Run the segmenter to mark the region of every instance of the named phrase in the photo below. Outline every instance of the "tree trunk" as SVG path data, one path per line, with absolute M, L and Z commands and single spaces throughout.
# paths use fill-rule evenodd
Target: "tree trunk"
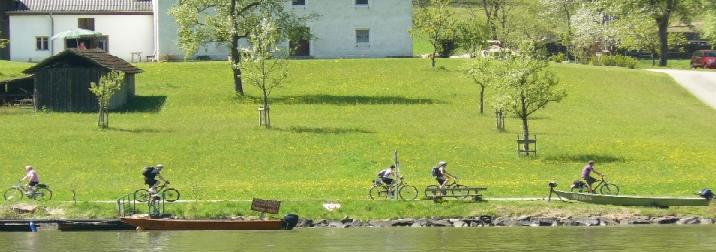
M 523 147 L 526 156 L 529 156 L 529 134 L 528 119 L 527 110 L 525 102 L 526 97 L 525 99 L 524 95 L 521 100 L 521 109 L 520 118 L 522 119 L 524 136 L 523 141 L 524 139 L 524 147 Z
M 235 92 L 242 96 L 245 94 L 243 89 L 240 65 L 240 54 L 238 49 L 239 43 L 239 39 L 237 35 L 235 35 L 235 40 L 232 39 L 231 48 L 231 65 L 232 69 L 235 88 Z
M 430 56 L 431 62 L 431 66 L 434 68 L 436 66 L 436 62 L 435 55 L 437 52 L 436 46 L 434 46 L 435 48 L 433 52 Z
M 239 35 L 234 31 L 231 37 L 230 49 L 231 57 L 231 65 L 232 69 L 235 88 L 235 92 L 242 96 L 244 95 L 241 73 L 240 64 L 241 56 L 239 50 Z M 232 13 L 231 18 L 232 23 L 235 23 L 235 17 L 238 15 L 237 10 L 237 0 L 232 0 L 230 8 Z
M 656 66 L 655 57 L 655 53 L 653 52 L 651 52 L 651 56 L 652 66 Z
M 668 25 L 668 20 L 665 21 L 661 20 L 657 20 L 658 26 L 659 40 L 660 46 L 659 51 L 660 49 L 659 60 L 659 66 L 667 66 L 668 40 L 668 35 L 667 31 Z
M 482 86 L 481 84 L 480 99 L 480 114 L 483 114 L 484 112 L 484 96 L 485 86 Z
M 658 29 L 659 42 L 660 44 L 659 66 L 667 66 L 668 40 L 668 31 L 667 31 L 670 19 L 671 12 L 675 6 L 675 0 L 666 0 L 666 7 L 663 14 L 656 18 Z

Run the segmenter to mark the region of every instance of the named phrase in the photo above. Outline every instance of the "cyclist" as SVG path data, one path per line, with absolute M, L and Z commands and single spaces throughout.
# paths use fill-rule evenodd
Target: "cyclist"
M 596 179 L 590 176 L 591 172 L 593 172 L 601 176 L 603 176 L 603 174 L 594 169 L 593 165 L 594 165 L 595 161 L 594 160 L 590 160 L 586 166 L 582 169 L 581 177 L 585 180 L 587 184 L 588 190 L 590 193 L 594 193 L 592 186 L 593 183 L 596 182 Z
M 385 169 L 381 170 L 378 174 L 378 178 L 389 187 L 393 184 L 394 180 L 394 179 L 390 177 L 395 177 L 395 165 L 391 165 L 391 166 Z
M 157 193 L 156 189 L 159 184 L 159 180 L 156 179 L 158 178 L 161 180 L 166 181 L 160 174 L 161 170 L 165 167 L 161 164 L 158 164 L 154 166 L 145 167 L 142 174 L 143 174 L 145 183 L 149 188 L 148 187 L 149 192 L 152 197 L 155 197 Z
M 27 195 L 34 195 L 35 187 L 39 182 L 39 177 L 37 173 L 31 165 L 27 165 L 26 167 L 25 165 L 26 174 L 21 180 L 21 181 L 28 180 L 27 189 L 28 187 Z
M 445 185 L 447 185 L 450 179 L 455 179 L 455 176 L 447 172 L 446 168 L 447 164 L 448 163 L 444 161 L 440 161 L 437 166 L 432 169 L 432 174 L 435 178 L 442 192 L 442 189 L 443 191 Z

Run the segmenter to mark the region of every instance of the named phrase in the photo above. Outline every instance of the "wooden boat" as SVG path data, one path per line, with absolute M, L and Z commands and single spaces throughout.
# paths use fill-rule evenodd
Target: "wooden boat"
M 571 192 L 567 192 L 553 189 L 551 190 L 561 199 L 572 200 L 596 204 L 603 204 L 623 206 L 647 206 L 658 207 L 681 206 L 709 206 L 710 200 L 704 198 L 694 197 L 687 198 L 683 197 L 654 197 L 638 196 L 616 195 L 607 195 Z
M 124 217 L 120 220 L 135 227 L 139 230 L 280 230 L 285 229 L 283 220 L 190 220 L 168 219 L 153 219 L 146 217 L 142 218 L 134 217 Z

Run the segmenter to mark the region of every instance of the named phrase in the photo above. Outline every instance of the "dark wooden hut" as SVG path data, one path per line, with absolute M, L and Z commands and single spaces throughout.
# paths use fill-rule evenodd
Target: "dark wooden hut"
M 0 106 L 5 105 L 21 104 L 22 102 L 27 101 L 31 103 L 34 90 L 34 84 L 32 76 L 24 76 L 22 77 L 14 78 L 12 79 L 0 80 Z
M 43 61 L 23 72 L 34 76 L 34 103 L 35 109 L 47 109 L 52 111 L 75 112 L 97 111 L 98 107 L 96 96 L 89 91 L 91 82 L 99 83 L 100 77 L 111 71 L 119 71 L 125 73 L 125 79 L 121 88 L 111 99 L 110 109 L 116 109 L 126 104 L 135 94 L 135 74 L 143 71 L 120 58 L 111 55 L 103 51 L 94 49 L 87 50 L 77 49 L 68 49 Z

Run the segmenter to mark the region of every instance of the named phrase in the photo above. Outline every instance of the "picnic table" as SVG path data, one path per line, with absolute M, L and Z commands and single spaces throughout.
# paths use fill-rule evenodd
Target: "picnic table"
M 469 198 L 474 201 L 478 202 L 483 200 L 481 192 L 488 189 L 485 187 L 451 187 L 449 188 L 440 189 L 438 188 L 434 188 L 426 189 L 426 192 L 433 193 L 426 195 L 427 199 L 432 200 L 436 202 L 440 202 L 447 198 L 464 199 Z

